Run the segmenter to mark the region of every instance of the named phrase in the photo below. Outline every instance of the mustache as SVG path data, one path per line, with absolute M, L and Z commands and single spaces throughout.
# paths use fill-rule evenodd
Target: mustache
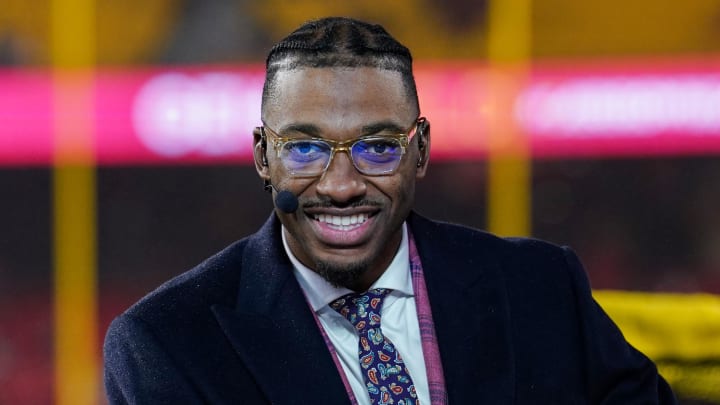
M 301 205 L 303 209 L 316 208 L 347 208 L 370 207 L 381 207 L 382 203 L 378 201 L 365 198 L 363 198 L 342 203 L 328 199 L 319 199 L 313 198 L 313 199 L 302 201 Z

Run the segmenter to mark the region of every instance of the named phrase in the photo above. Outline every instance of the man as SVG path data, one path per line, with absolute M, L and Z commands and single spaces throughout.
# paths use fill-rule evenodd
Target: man
M 431 221 L 412 212 L 415 182 L 426 174 L 430 143 L 430 125 L 420 114 L 409 52 L 381 27 L 345 18 L 328 18 L 305 24 L 270 50 L 262 104 L 262 126 L 254 131 L 256 169 L 275 199 L 275 211 L 260 231 L 234 244 L 150 294 L 112 322 L 104 346 L 107 394 L 111 403 L 384 404 L 593 404 L 676 403 L 672 393 L 650 360 L 627 344 L 618 329 L 593 300 L 580 263 L 571 251 L 536 240 L 502 239 L 474 229 Z

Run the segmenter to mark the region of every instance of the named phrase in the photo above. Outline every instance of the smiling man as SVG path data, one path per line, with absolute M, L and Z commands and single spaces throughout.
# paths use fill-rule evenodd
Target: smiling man
M 285 230 L 284 234 L 291 253 L 304 265 L 314 270 L 335 285 L 365 292 L 390 264 L 402 240 L 402 225 L 412 208 L 415 180 L 424 176 L 428 149 L 419 150 L 417 143 L 427 143 L 427 122 L 420 118 L 415 91 L 404 84 L 401 72 L 369 66 L 359 66 L 360 60 L 343 63 L 351 65 L 288 69 L 279 69 L 268 83 L 263 108 L 263 127 L 256 146 L 269 141 L 272 149 L 269 154 L 264 146 L 257 150 L 258 171 L 263 179 L 276 187 L 291 191 L 301 202 L 301 209 L 291 213 L 278 212 Z M 291 63 L 298 57 L 287 56 L 269 66 Z
M 649 359 L 631 347 L 593 299 L 581 265 L 571 250 L 535 240 L 498 238 L 478 230 L 432 221 L 413 213 L 415 182 L 426 174 L 430 144 L 430 125 L 420 113 L 410 52 L 381 27 L 345 18 L 328 18 L 305 24 L 270 50 L 262 104 L 262 126 L 254 130 L 256 172 L 274 196 L 275 210 L 263 227 L 150 294 L 112 322 L 105 341 L 105 379 L 109 403 L 316 404 L 623 404 L 673 404 L 674 396 Z

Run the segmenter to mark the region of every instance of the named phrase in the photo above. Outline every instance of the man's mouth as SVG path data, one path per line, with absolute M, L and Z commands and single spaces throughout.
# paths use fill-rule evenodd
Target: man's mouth
M 348 231 L 356 228 L 360 226 L 368 220 L 369 216 L 367 213 L 362 213 L 358 214 L 348 215 L 343 216 L 324 214 L 317 214 L 312 217 L 319 222 L 325 224 L 334 229 L 342 231 Z

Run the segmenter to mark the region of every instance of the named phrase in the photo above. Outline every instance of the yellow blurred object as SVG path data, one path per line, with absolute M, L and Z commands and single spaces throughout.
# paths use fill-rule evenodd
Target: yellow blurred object
M 95 56 L 98 64 L 128 64 L 154 60 L 172 33 L 180 14 L 180 2 L 169 0 L 97 0 L 92 2 L 92 13 L 91 30 L 84 31 L 82 41 L 96 43 Z M 54 63 L 52 53 L 58 50 L 52 43 L 51 30 L 56 29 L 47 23 L 52 17 L 59 28 L 71 31 L 86 28 L 73 26 L 90 10 L 82 7 L 76 7 L 50 10 L 57 3 L 53 0 L 3 0 L 0 15 L 0 47 L 6 40 L 19 53 L 20 64 L 41 65 Z M 61 52 L 73 53 L 74 49 L 65 49 Z M 78 45 L 78 49 L 86 48 Z
M 713 403 L 720 404 L 720 362 L 716 361 L 713 363 L 680 363 L 660 361 L 656 361 L 659 371 L 663 376 L 671 385 L 676 395 L 680 398 L 702 400 L 706 403 Z
M 125 0 L 121 1 L 107 0 L 97 0 L 97 62 L 102 65 L 113 64 L 125 64 L 151 62 L 157 59 L 157 55 L 162 52 L 178 23 L 181 13 L 182 2 L 170 0 Z
M 628 341 L 655 361 L 661 373 L 668 381 L 679 396 L 720 402 L 720 297 L 706 294 L 686 294 L 646 293 L 604 290 L 592 292 L 595 298 L 620 328 Z
M 718 37 L 718 20 L 720 16 L 720 2 L 716 0 L 696 0 L 681 2 L 674 0 L 635 0 L 631 1 L 615 0 L 536 0 L 533 17 L 536 28 L 533 32 L 534 56 L 539 57 L 595 57 L 613 55 L 641 55 L 710 52 L 717 52 L 720 48 Z
M 487 77 L 488 96 L 492 113 L 486 117 L 488 128 L 488 228 L 491 232 L 504 236 L 527 236 L 531 234 L 531 159 L 528 137 L 519 126 L 515 117 L 515 103 L 525 84 L 530 66 L 532 19 L 532 0 L 490 1 L 488 29 L 488 59 L 490 68 Z
M 696 361 L 713 357 L 720 359 L 720 297 L 703 294 L 682 294 L 648 293 L 617 291 L 594 291 L 594 297 L 621 328 L 628 340 L 642 348 L 643 352 L 654 358 L 669 358 Z
M 96 59 L 95 24 L 95 0 L 51 0 L 50 43 L 52 47 L 53 79 L 53 113 L 54 167 L 52 173 L 53 219 L 54 315 L 54 340 L 55 404 L 89 405 L 98 403 L 101 390 L 99 357 L 97 288 L 96 181 L 95 175 L 93 110 L 94 104 L 94 64 Z

